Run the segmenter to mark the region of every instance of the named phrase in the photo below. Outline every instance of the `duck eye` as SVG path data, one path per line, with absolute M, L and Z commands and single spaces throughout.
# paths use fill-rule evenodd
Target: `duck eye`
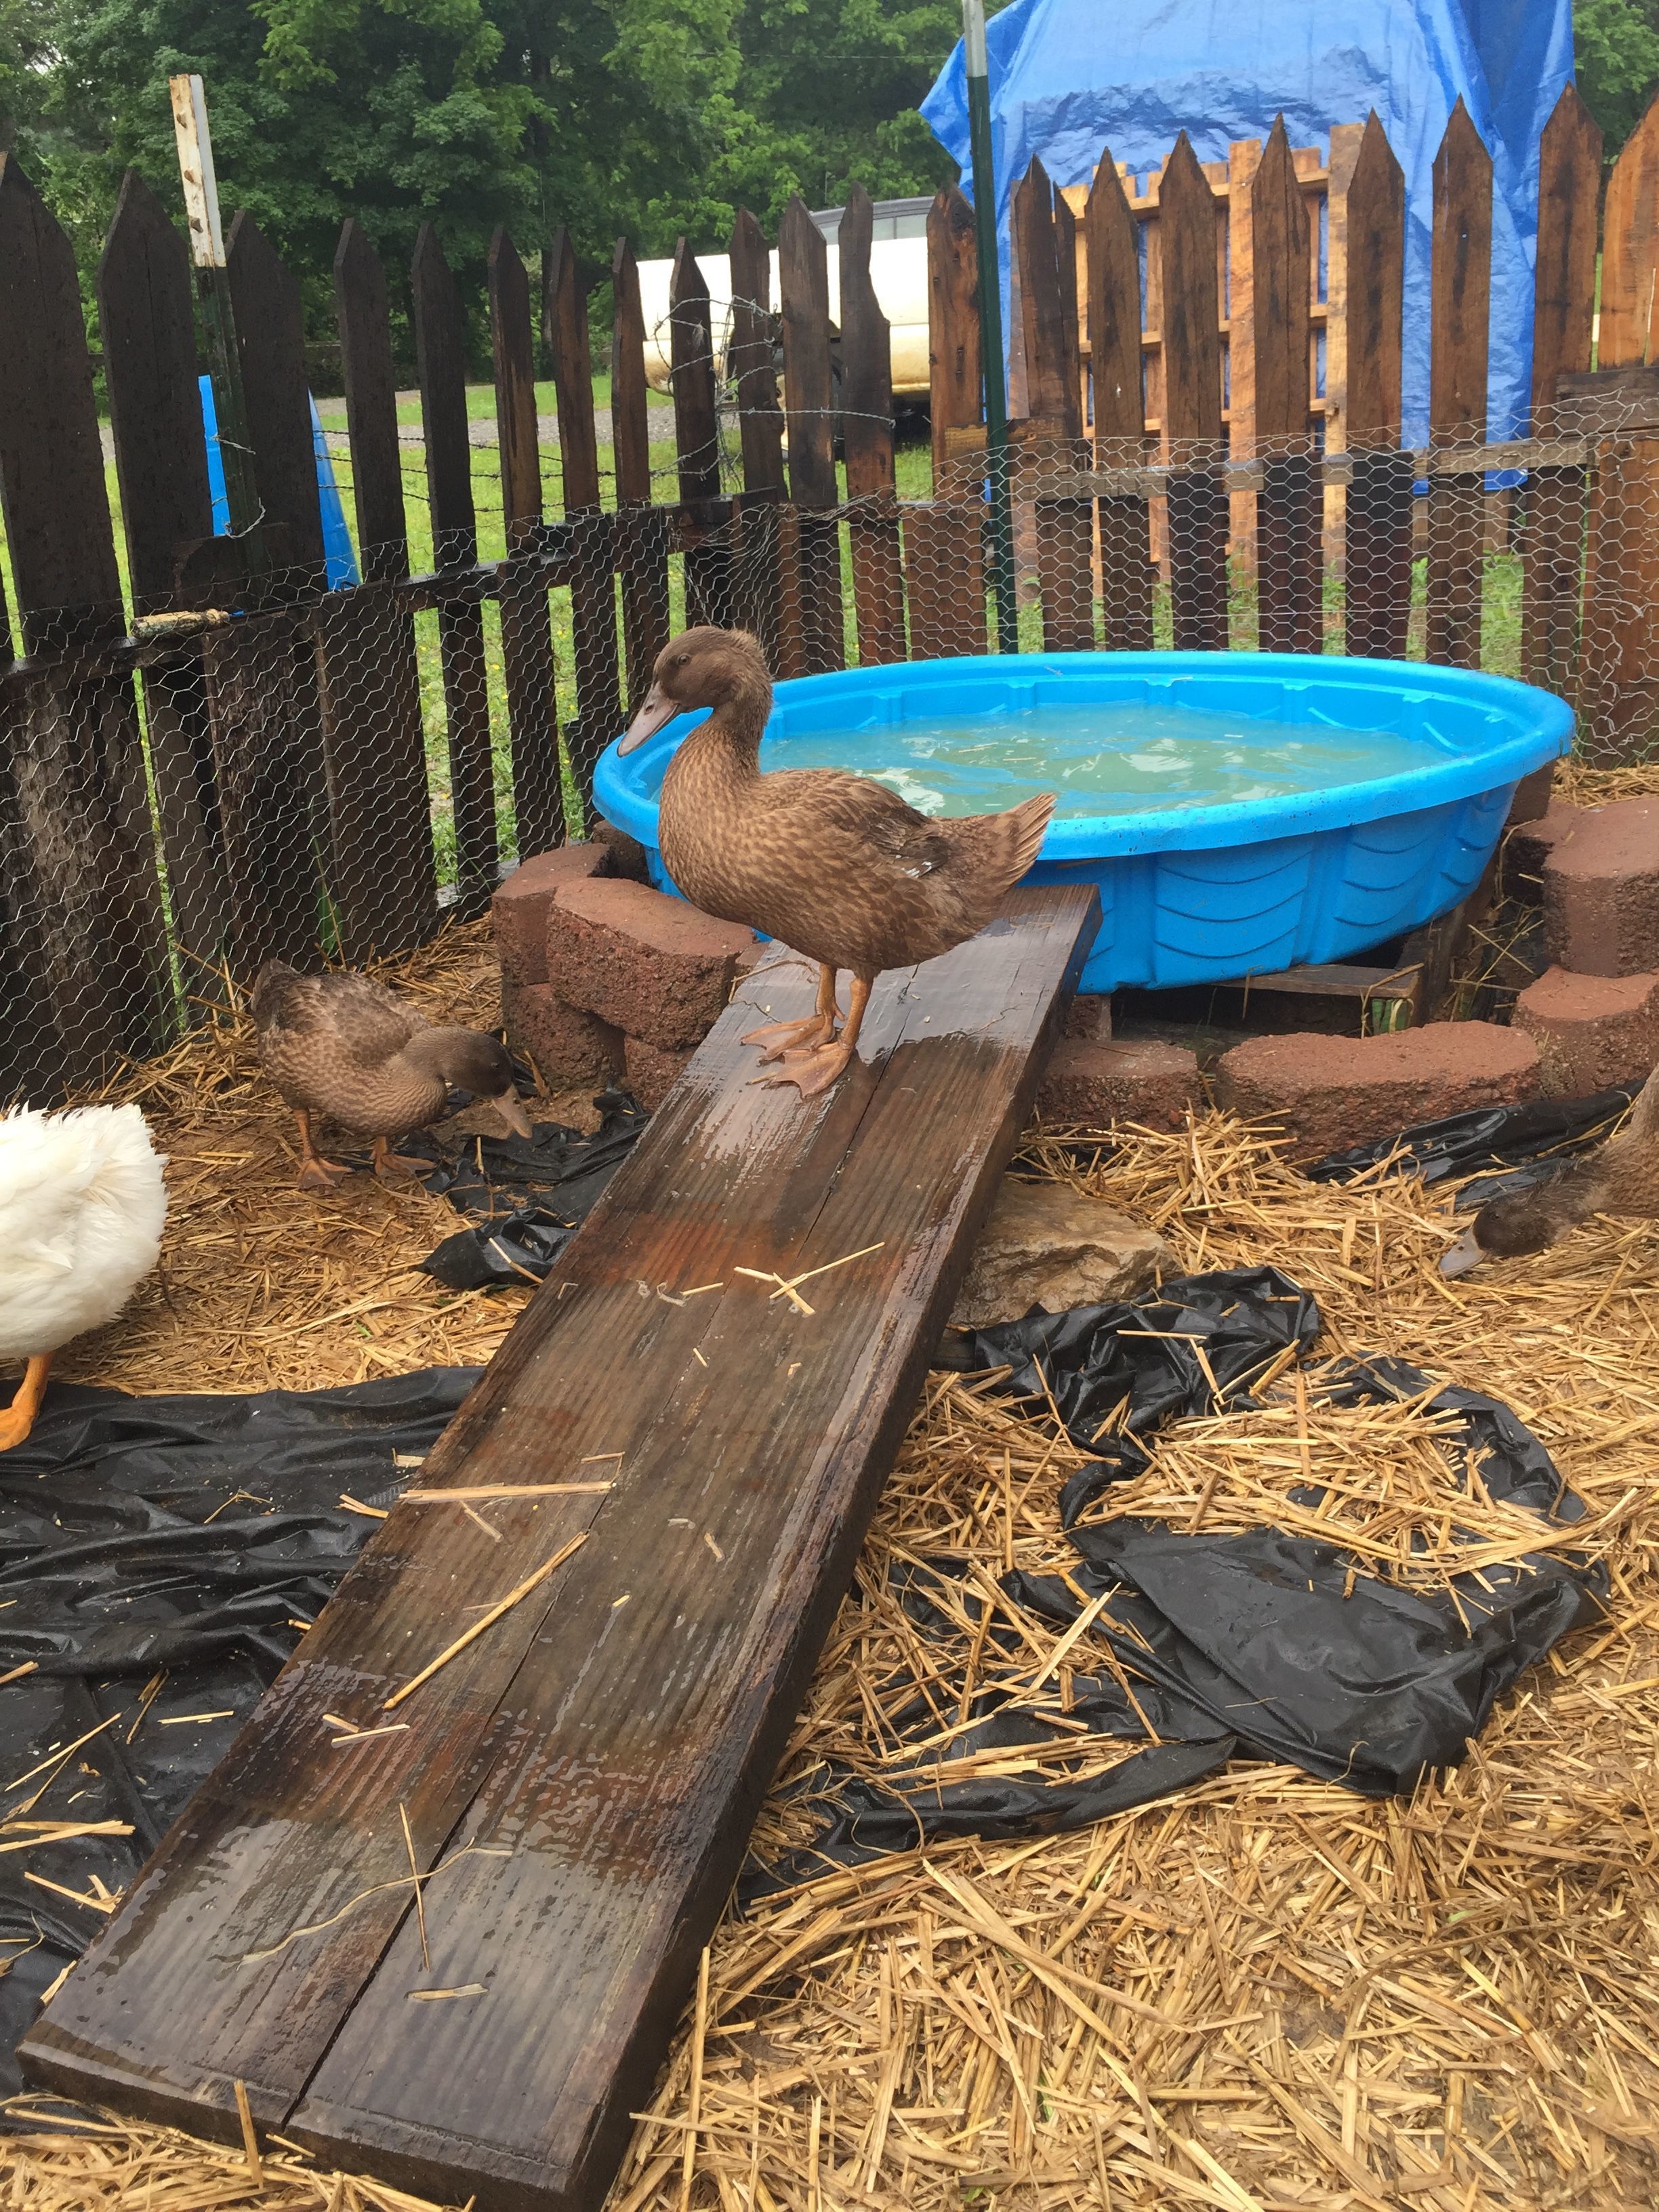
M 677 656 L 673 665 L 677 667 L 683 667 L 689 665 L 690 655 L 687 653 L 682 653 Z

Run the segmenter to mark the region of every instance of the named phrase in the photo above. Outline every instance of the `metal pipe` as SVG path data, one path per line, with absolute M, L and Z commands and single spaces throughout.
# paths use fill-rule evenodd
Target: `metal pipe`
M 984 0 L 963 0 L 963 43 L 969 112 L 971 170 L 977 241 L 978 291 L 994 586 L 1000 652 L 1018 653 L 1018 601 L 1014 568 L 1006 379 L 997 243 L 997 227 Z

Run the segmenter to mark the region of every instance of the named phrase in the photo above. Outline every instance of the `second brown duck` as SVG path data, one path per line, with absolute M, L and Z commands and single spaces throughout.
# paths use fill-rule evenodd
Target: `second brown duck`
M 934 958 L 979 933 L 1036 859 L 1055 801 L 1053 793 L 1036 794 L 1001 814 L 935 820 L 918 812 L 884 784 L 836 769 L 760 770 L 757 753 L 772 701 L 772 680 L 759 642 L 747 633 L 700 627 L 677 636 L 656 659 L 652 687 L 617 748 L 629 752 L 684 712 L 709 707 L 711 716 L 681 744 L 664 777 L 658 819 L 663 865 L 685 896 L 708 914 L 746 925 L 817 961 L 821 970 L 817 1012 L 803 1020 L 771 1024 L 748 1034 L 779 1072 L 761 1080 L 795 1085 L 806 1097 L 829 1088 L 852 1060 L 873 981 L 882 971 Z M 848 1014 L 837 1035 L 836 974 L 844 968 L 853 974 Z

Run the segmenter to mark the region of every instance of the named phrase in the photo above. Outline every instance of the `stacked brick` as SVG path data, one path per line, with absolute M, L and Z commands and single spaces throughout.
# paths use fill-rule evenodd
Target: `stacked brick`
M 1539 899 L 1543 908 L 1545 946 L 1553 965 L 1516 1000 L 1514 1022 L 1538 1047 L 1541 1090 L 1546 1096 L 1576 1096 L 1644 1079 L 1659 1060 L 1659 799 L 1632 799 L 1591 810 L 1556 803 L 1539 818 L 1510 833 L 1505 870 L 1510 888 Z
M 603 825 L 594 842 L 568 846 L 526 861 L 495 895 L 493 922 L 502 975 L 503 1013 L 509 1044 L 531 1060 L 549 1094 L 622 1082 L 653 1110 L 726 1004 L 738 979 L 757 960 L 763 947 L 752 931 L 714 919 L 644 882 L 643 854 L 632 841 Z

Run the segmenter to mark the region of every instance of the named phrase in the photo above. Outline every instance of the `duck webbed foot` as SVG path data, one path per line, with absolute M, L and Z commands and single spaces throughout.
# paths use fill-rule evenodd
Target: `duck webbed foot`
M 794 1085 L 804 1097 L 817 1095 L 831 1087 L 855 1056 L 853 1045 L 844 1037 L 811 1048 L 783 1054 L 777 1073 L 751 1078 L 751 1082 L 774 1087 Z
M 301 1142 L 301 1163 L 296 1187 L 302 1191 L 331 1192 L 337 1180 L 351 1172 L 344 1164 L 327 1160 L 318 1152 L 312 1135 L 309 1113 L 302 1109 L 295 1109 Z
M 381 1181 L 401 1182 L 415 1179 L 431 1166 L 431 1162 L 395 1153 L 390 1148 L 390 1140 L 383 1136 L 374 1139 L 372 1156 L 373 1171 Z
M 51 1353 L 30 1356 L 27 1363 L 25 1374 L 9 1407 L 0 1413 L 0 1453 L 12 1449 L 24 1442 L 31 1432 L 43 1398 L 52 1358 Z
M 762 1065 L 831 1044 L 835 1037 L 837 1012 L 835 970 L 820 963 L 820 978 L 817 1007 L 813 1015 L 801 1019 L 766 1024 L 744 1035 L 741 1041 L 744 1044 L 758 1044 L 763 1048 L 760 1056 Z

